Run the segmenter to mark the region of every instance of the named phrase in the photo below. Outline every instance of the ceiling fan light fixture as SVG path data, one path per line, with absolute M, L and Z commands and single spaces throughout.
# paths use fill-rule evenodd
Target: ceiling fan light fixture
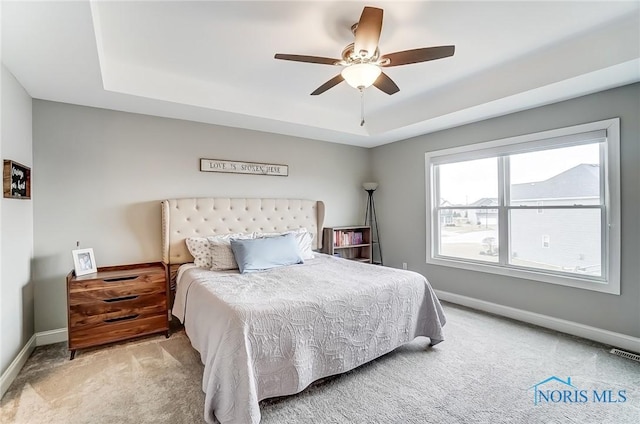
M 375 7 L 365 6 L 358 22 L 351 26 L 351 30 L 355 38 L 353 42 L 347 45 L 342 51 L 341 59 L 337 59 L 315 56 L 292 54 L 275 54 L 276 59 L 327 65 L 344 66 L 342 72 L 320 86 L 309 95 L 315 96 L 321 94 L 344 81 L 361 92 L 363 110 L 364 106 L 364 90 L 372 85 L 389 96 L 401 91 L 395 83 L 381 68 L 393 67 L 441 59 L 452 56 L 456 50 L 454 45 L 426 47 L 388 53 L 381 56 L 378 44 L 381 34 L 383 18 L 383 10 Z M 360 120 L 362 126 L 365 120 Z
M 364 89 L 371 86 L 381 74 L 381 70 L 379 66 L 368 63 L 358 63 L 346 67 L 342 70 L 341 74 L 345 81 L 351 86 L 357 89 Z

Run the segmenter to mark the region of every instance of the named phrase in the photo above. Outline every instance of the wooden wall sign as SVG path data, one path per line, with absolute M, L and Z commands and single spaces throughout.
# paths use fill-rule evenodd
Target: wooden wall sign
M 200 171 L 205 172 L 238 173 L 241 174 L 267 175 L 276 176 L 288 176 L 288 165 L 248 162 L 244 162 L 202 158 L 200 161 Z
M 28 167 L 19 163 L 9 160 L 4 160 L 3 173 L 3 196 L 6 198 L 27 199 L 31 199 L 31 169 Z

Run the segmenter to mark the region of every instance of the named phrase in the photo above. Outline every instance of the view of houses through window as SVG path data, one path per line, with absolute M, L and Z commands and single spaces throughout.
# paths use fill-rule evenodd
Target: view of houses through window
M 506 142 L 490 142 L 478 147 L 457 148 L 426 154 L 427 159 L 430 206 L 428 216 L 431 221 L 428 244 L 428 261 L 440 264 L 468 264 L 464 267 L 483 266 L 549 274 L 567 278 L 573 277 L 598 283 L 607 283 L 609 260 L 609 215 L 607 131 L 599 130 L 561 136 L 510 144 Z

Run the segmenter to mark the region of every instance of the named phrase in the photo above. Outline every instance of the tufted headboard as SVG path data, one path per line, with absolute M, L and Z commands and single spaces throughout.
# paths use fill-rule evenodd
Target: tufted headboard
M 260 231 L 261 232 L 280 232 L 293 229 L 306 228 L 315 236 L 316 250 L 322 247 L 322 227 L 324 219 L 324 203 L 319 201 L 292 199 L 238 198 L 185 198 L 181 199 L 171 199 L 162 201 L 162 261 L 169 265 L 176 265 L 192 262 L 193 258 L 186 247 L 185 239 L 192 236 L 203 236 Z

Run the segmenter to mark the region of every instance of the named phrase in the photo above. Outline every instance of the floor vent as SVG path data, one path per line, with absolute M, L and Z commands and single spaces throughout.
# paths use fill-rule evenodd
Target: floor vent
M 640 355 L 625 351 L 618 349 L 615 348 L 611 349 L 610 353 L 621 357 L 636 361 L 636 362 L 640 362 Z

